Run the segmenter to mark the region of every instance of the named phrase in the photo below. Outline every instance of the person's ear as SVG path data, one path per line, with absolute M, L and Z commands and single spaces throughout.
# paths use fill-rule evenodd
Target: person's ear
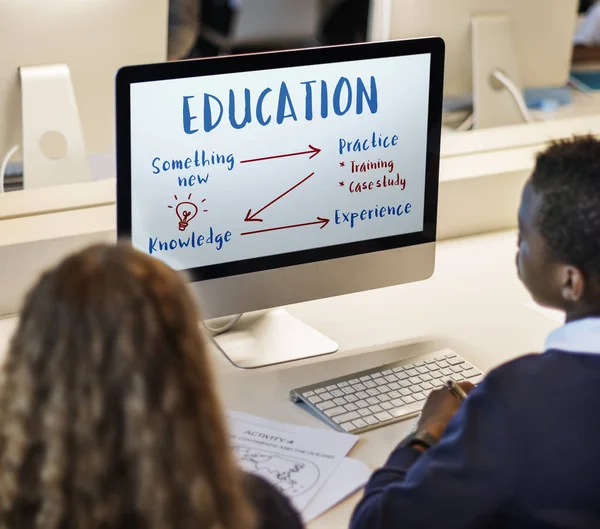
M 568 303 L 576 303 L 580 301 L 584 295 L 586 283 L 584 275 L 581 270 L 573 266 L 563 266 L 561 272 L 561 294 L 563 299 Z

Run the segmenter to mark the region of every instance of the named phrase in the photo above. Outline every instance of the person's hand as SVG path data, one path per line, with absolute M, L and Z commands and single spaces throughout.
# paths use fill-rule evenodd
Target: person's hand
M 446 388 L 441 388 L 432 391 L 429 396 L 424 406 L 416 429 L 425 431 L 438 440 L 441 438 L 448 424 L 460 407 L 462 403 L 457 397 Z M 468 394 L 474 387 L 472 383 L 468 382 L 461 382 L 457 384 Z

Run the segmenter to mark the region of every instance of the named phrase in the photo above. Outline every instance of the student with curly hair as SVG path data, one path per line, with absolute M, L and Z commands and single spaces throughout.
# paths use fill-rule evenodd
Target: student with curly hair
M 223 412 L 217 396 L 205 344 L 198 327 L 198 313 L 181 277 L 165 265 L 126 246 L 95 246 L 72 256 L 42 276 L 27 298 L 1 374 L 0 393 L 0 529 L 299 529 L 302 523 L 286 499 L 262 479 L 246 475 L 238 468 L 230 451 Z
M 517 265 L 519 277 L 538 303 L 565 312 L 566 324 L 548 336 L 544 354 L 527 355 L 494 369 L 476 389 L 464 384 L 463 389 L 470 392 L 463 405 L 446 389 L 431 393 L 416 430 L 392 454 L 385 465 L 370 478 L 363 500 L 354 512 L 352 529 L 588 529 L 600 527 L 600 460 L 598 456 L 600 384 L 600 141 L 588 136 L 555 143 L 538 156 L 535 170 L 525 187 L 520 208 Z

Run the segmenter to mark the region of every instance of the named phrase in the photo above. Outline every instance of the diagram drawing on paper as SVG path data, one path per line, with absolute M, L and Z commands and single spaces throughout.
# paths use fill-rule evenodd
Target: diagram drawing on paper
M 259 475 L 274 485 L 283 493 L 290 497 L 299 496 L 311 490 L 318 483 L 320 474 L 319 469 L 313 462 L 305 460 L 284 456 L 264 450 L 237 445 L 234 449 L 241 466 L 248 472 Z

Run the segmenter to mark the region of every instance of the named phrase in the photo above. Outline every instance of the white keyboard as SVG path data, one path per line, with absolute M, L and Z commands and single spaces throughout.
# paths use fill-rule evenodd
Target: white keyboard
M 290 392 L 290 398 L 295 402 L 304 404 L 335 429 L 346 432 L 360 433 L 413 417 L 419 414 L 431 390 L 444 385 L 447 380 L 451 379 L 457 382 L 465 380 L 477 384 L 483 376 L 482 372 L 449 349 L 401 361 L 295 389 Z

